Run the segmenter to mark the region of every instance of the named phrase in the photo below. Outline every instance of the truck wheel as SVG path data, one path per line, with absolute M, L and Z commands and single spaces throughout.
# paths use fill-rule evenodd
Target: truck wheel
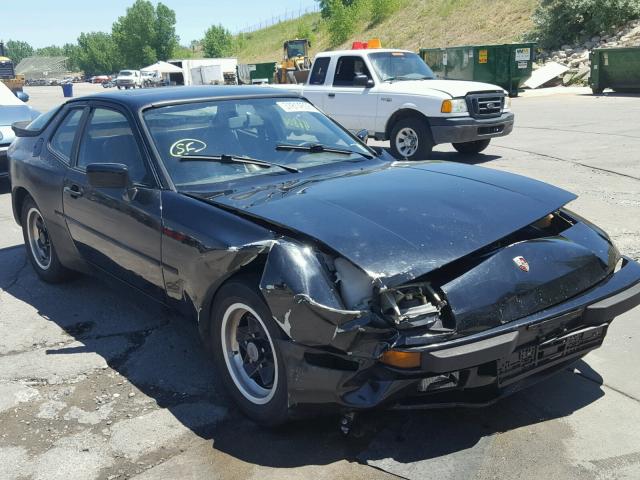
M 117 86 L 117 89 L 120 90 L 121 90 L 122 87 L 121 86 Z
M 487 148 L 490 143 L 490 139 L 486 139 L 484 140 L 480 140 L 462 143 L 452 143 L 453 147 L 460 153 L 467 154 L 476 154 L 481 152 Z
M 603 93 L 604 89 L 602 88 L 598 88 L 592 87 L 592 93 L 595 95 L 601 95 Z
M 212 349 L 216 369 L 227 391 L 243 412 L 259 424 L 267 426 L 275 426 L 285 423 L 289 418 L 287 383 L 287 376 L 283 358 L 278 341 L 286 337 L 274 320 L 268 307 L 257 290 L 258 279 L 250 276 L 244 276 L 230 281 L 221 287 L 214 300 L 209 333 L 209 342 Z
M 430 130 L 425 120 L 418 117 L 405 117 L 396 122 L 391 132 L 390 144 L 392 154 L 396 159 L 417 160 L 422 160 L 426 159 L 430 156 L 433 146 L 433 142 Z

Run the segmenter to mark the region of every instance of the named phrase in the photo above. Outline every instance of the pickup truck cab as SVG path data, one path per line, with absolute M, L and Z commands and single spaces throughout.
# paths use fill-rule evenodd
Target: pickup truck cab
M 397 159 L 427 159 L 435 144 L 452 143 L 456 150 L 463 153 L 478 153 L 488 146 L 491 138 L 509 134 L 513 128 L 514 116 L 510 109 L 510 102 L 507 92 L 495 85 L 476 82 L 437 79 L 427 64 L 414 52 L 392 49 L 356 49 L 350 50 L 323 52 L 316 55 L 310 74 L 305 85 L 287 85 L 286 88 L 295 89 L 347 129 L 354 131 L 366 129 L 370 137 L 380 140 L 390 140 L 391 151 Z
M 118 89 L 125 88 L 125 89 L 134 88 L 142 88 L 143 84 L 142 76 L 140 70 L 121 70 L 118 74 L 116 81 L 116 85 Z

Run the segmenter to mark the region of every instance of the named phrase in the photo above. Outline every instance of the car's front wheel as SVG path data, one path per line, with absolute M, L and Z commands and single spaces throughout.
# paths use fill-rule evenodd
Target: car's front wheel
M 24 202 L 21 214 L 21 222 L 24 240 L 28 257 L 34 269 L 39 277 L 46 282 L 51 283 L 58 283 L 71 278 L 72 272 L 63 266 L 60 262 L 50 236 L 47 224 L 39 208 L 31 197 L 27 197 Z
M 479 153 L 483 151 L 488 147 L 490 143 L 490 139 L 483 139 L 485 140 L 480 140 L 462 143 L 452 143 L 453 146 L 458 152 L 466 154 L 475 154 Z
M 289 417 L 286 371 L 278 340 L 285 338 L 284 334 L 274 321 L 268 307 L 257 290 L 257 279 L 247 276 L 232 280 L 221 287 L 214 300 L 210 329 L 210 338 L 215 364 L 224 385 L 231 396 L 245 414 L 262 425 L 273 426 L 286 422 Z
M 391 132 L 390 145 L 392 154 L 396 159 L 417 160 L 423 160 L 429 157 L 434 146 L 430 130 L 425 120 L 416 116 L 402 118 L 397 121 Z

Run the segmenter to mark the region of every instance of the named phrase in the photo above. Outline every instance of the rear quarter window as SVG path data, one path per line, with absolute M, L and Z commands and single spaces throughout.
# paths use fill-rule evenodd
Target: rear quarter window
M 330 61 L 330 57 L 320 57 L 315 60 L 310 77 L 309 84 L 314 85 L 324 85 Z

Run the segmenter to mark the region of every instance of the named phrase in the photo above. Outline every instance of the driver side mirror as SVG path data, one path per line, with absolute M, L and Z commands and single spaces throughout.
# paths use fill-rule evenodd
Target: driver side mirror
M 369 88 L 373 87 L 374 83 L 372 79 L 371 79 L 366 75 L 362 74 L 358 74 L 354 76 L 353 83 L 354 86 Z
M 356 132 L 356 137 L 364 143 L 366 144 L 368 139 L 368 131 L 367 129 L 363 129 Z
M 128 169 L 126 165 L 118 163 L 94 163 L 87 165 L 86 170 L 89 183 L 92 187 L 99 188 L 112 188 L 123 189 L 128 188 L 131 184 L 128 173 Z

